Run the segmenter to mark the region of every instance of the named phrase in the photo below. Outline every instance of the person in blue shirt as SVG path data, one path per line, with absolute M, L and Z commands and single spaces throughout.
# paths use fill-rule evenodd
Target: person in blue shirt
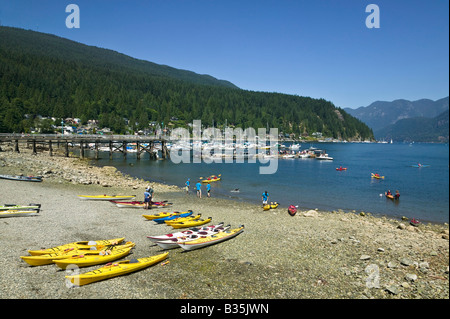
M 211 187 L 210 183 L 208 183 L 206 187 L 207 191 L 207 197 L 211 197 L 210 193 Z
M 269 195 L 267 191 L 265 191 L 262 195 L 263 206 L 265 206 L 268 202 Z
M 188 178 L 185 184 L 186 195 L 187 194 L 189 193 L 190 179 Z
M 199 180 L 196 184 L 197 196 L 199 198 L 201 198 L 201 184 Z

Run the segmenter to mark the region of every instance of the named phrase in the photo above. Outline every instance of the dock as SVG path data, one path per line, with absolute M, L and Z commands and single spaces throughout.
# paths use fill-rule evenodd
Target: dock
M 54 147 L 63 148 L 63 152 L 64 156 L 69 157 L 69 147 L 78 149 L 80 158 L 85 158 L 85 152 L 88 148 L 93 150 L 95 159 L 99 159 L 100 149 L 109 151 L 110 160 L 114 153 L 122 153 L 125 158 L 129 152 L 128 146 L 133 144 L 133 153 L 136 153 L 137 160 L 141 159 L 141 155 L 147 153 L 150 155 L 150 159 L 158 159 L 157 153 L 160 149 L 162 159 L 169 158 L 170 155 L 167 146 L 170 137 L 164 136 L 118 135 L 90 135 L 84 134 L 80 135 L 70 134 L 34 134 L 0 133 L 0 151 L 2 144 L 12 144 L 15 152 L 20 153 L 20 147 L 32 148 L 32 154 L 37 154 L 38 150 L 44 150 L 48 151 L 50 156 L 54 156 Z

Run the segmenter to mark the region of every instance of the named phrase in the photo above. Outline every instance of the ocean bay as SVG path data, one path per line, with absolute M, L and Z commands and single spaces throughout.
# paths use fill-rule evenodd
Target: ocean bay
M 152 181 L 183 187 L 188 177 L 191 181 L 191 196 L 195 196 L 194 185 L 199 178 L 221 173 L 221 181 L 212 183 L 212 196 L 228 198 L 238 201 L 261 203 L 261 193 L 267 190 L 269 194 L 269 201 L 277 201 L 283 209 L 291 204 L 298 205 L 300 209 L 339 210 L 361 212 L 400 218 L 404 216 L 425 221 L 443 223 L 449 221 L 449 153 L 448 144 L 410 143 L 385 144 L 381 143 L 316 143 L 312 145 L 302 142 L 300 150 L 304 150 L 312 146 L 326 151 L 333 158 L 331 162 L 312 158 L 278 159 L 278 168 L 275 174 L 259 174 L 259 168 L 264 165 L 257 161 L 253 163 L 227 163 L 223 161 L 219 163 L 182 163 L 176 164 L 169 160 L 149 160 L 146 155 L 139 160 L 130 152 L 125 159 L 122 154 L 113 154 L 112 160 L 102 154 L 96 164 L 101 166 L 110 165 L 119 169 L 122 173 Z M 399 201 L 392 201 L 383 196 L 386 190 L 399 190 L 401 196 Z M 372 179 L 370 173 L 380 173 L 385 179 Z M 430 165 L 429 167 L 411 167 L 419 163 Z M 339 166 L 348 168 L 344 171 L 336 171 Z M 240 192 L 231 192 L 237 188 Z

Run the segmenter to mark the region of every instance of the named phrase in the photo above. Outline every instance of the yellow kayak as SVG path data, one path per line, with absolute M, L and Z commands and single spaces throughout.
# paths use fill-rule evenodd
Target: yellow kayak
M 371 177 L 373 178 L 380 179 L 384 179 L 384 176 L 376 175 L 378 174 L 371 173 Z
M 202 220 L 186 221 L 184 222 L 174 223 L 169 226 L 171 226 L 175 229 L 186 228 L 190 227 L 194 227 L 198 226 L 203 225 L 210 222 L 212 219 L 210 216 L 208 219 Z
M 267 211 L 265 210 L 276 209 L 279 205 L 279 204 L 275 202 L 275 203 L 272 202 L 271 204 L 267 204 L 263 206 L 263 210 Z
M 167 258 L 168 252 L 161 254 L 144 258 L 134 259 L 122 261 L 115 263 L 108 264 L 98 269 L 82 274 L 70 276 L 66 276 L 66 278 L 72 285 L 80 286 L 103 280 L 126 274 L 140 270 L 155 264 Z
M 82 267 L 86 267 L 101 264 L 107 263 L 123 257 L 129 254 L 132 247 L 127 248 L 115 250 L 105 251 L 103 255 L 102 252 L 98 253 L 89 253 L 89 252 L 79 255 L 75 255 L 65 259 L 54 260 L 54 263 L 59 267 L 63 269 L 70 265 L 74 265 L 80 268 Z
M 216 233 L 216 234 L 204 237 L 199 238 L 194 240 L 181 243 L 178 243 L 179 246 L 185 250 L 192 250 L 200 248 L 218 243 L 232 238 L 238 235 L 244 231 L 244 227 L 243 225 L 238 228 L 232 230 L 228 230 L 221 232 Z
M 91 200 L 130 200 L 135 198 L 137 196 L 135 195 L 108 195 L 104 194 L 102 195 L 77 195 L 80 199 Z
M 168 225 L 173 225 L 171 224 L 177 223 L 189 221 L 194 221 L 200 219 L 201 215 L 201 214 L 196 215 L 198 216 L 193 216 L 181 217 L 170 220 L 166 220 L 165 223 Z
M 189 213 L 187 212 L 160 212 L 160 213 L 148 215 L 141 215 L 145 218 L 149 220 L 151 220 L 168 217 L 176 216 L 182 214 Z
M 62 245 L 47 249 L 35 250 L 28 250 L 28 253 L 33 256 L 54 253 L 70 248 L 74 247 L 80 249 L 89 249 L 94 246 L 102 246 L 115 245 L 120 243 L 126 238 L 122 237 L 123 238 L 118 238 L 106 240 L 90 241 L 82 241 L 70 243 Z
M 221 177 L 220 173 L 217 177 L 217 175 L 212 175 L 208 177 L 201 181 L 203 183 L 207 183 L 212 182 L 219 181 L 221 180 L 220 175 Z
M 21 258 L 31 266 L 38 266 L 52 264 L 56 260 L 69 258 L 73 255 L 78 255 L 87 253 L 98 254 L 102 251 L 104 251 L 108 249 L 113 250 L 122 249 L 135 246 L 135 244 L 131 242 L 125 243 L 127 244 L 116 246 L 103 246 L 103 248 L 98 249 L 97 246 L 93 246 L 95 249 L 78 249 L 74 247 L 61 251 L 54 253 L 35 256 L 21 256 Z

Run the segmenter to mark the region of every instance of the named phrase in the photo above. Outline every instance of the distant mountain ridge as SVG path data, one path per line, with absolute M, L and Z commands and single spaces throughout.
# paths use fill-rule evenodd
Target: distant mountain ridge
M 435 101 L 429 99 L 422 99 L 415 101 L 411 101 L 403 99 L 395 100 L 391 102 L 383 101 L 376 101 L 366 107 L 360 107 L 356 109 L 344 108 L 345 111 L 359 119 L 365 123 L 375 131 L 387 126 L 388 125 L 393 124 L 402 119 L 418 117 L 432 118 L 437 116 L 445 111 L 449 109 L 449 96 Z
M 423 99 L 412 101 L 401 99 L 390 102 L 382 101 L 376 101 L 366 107 L 360 107 L 356 109 L 345 108 L 344 110 L 351 115 L 359 119 L 370 127 L 373 131 L 376 139 L 391 139 L 399 141 L 418 141 L 437 142 L 448 141 L 448 122 L 449 96 L 435 101 L 429 99 Z

